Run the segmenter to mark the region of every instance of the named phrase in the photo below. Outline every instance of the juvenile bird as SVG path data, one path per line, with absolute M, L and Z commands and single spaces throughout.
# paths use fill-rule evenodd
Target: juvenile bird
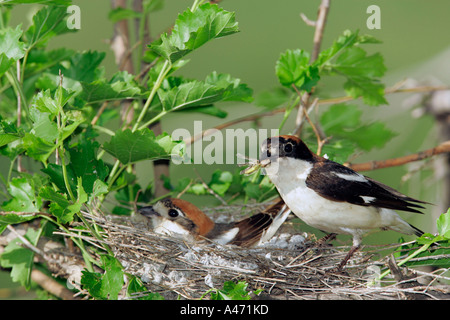
M 153 229 L 156 233 L 168 235 L 192 241 L 204 239 L 205 238 L 222 245 L 231 244 L 246 247 L 256 246 L 269 240 L 276 232 L 289 215 L 290 211 L 281 199 L 279 199 L 262 211 L 250 217 L 235 222 L 227 223 L 215 223 L 202 211 L 190 202 L 180 199 L 169 198 L 157 202 L 154 206 L 147 206 L 137 210 L 140 214 L 150 219 L 152 224 Z
M 302 140 L 295 136 L 283 135 L 266 139 L 261 147 L 260 163 L 268 176 L 278 190 L 281 197 L 294 214 L 307 224 L 327 233 L 336 234 L 348 234 L 353 236 L 353 245 L 347 255 L 339 265 L 338 270 L 342 269 L 354 252 L 360 247 L 363 235 L 373 229 L 392 230 L 405 234 L 413 234 L 420 236 L 423 232 L 403 220 L 394 210 L 398 210 L 421 213 L 417 208 L 423 208 L 420 204 L 428 203 L 407 196 L 379 182 L 360 174 L 349 168 L 312 153 Z

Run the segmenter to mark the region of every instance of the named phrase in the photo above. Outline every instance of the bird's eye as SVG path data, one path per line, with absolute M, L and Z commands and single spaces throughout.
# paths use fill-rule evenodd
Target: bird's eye
M 169 217 L 175 218 L 176 217 L 179 215 L 178 211 L 174 209 L 170 209 L 168 212 Z
M 293 148 L 292 144 L 289 143 L 284 146 L 284 150 L 287 154 L 288 153 L 292 152 Z

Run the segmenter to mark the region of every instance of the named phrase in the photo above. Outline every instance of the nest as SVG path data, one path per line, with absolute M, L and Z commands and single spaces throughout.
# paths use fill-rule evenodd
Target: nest
M 86 216 L 105 229 L 106 241 L 124 267 L 125 271 L 140 278 L 145 284 L 150 292 L 158 292 L 167 299 L 197 299 L 203 297 L 206 292 L 213 288 L 221 289 L 225 281 L 245 281 L 251 291 L 262 289 L 262 293 L 254 298 L 267 299 L 441 299 L 450 297 L 450 286 L 440 285 L 440 280 L 450 280 L 442 276 L 440 272 L 430 272 L 398 268 L 392 256 L 386 260 L 385 251 L 394 249 L 400 245 L 380 246 L 367 246 L 352 257 L 345 268 L 345 272 L 336 272 L 336 267 L 349 251 L 349 246 L 334 247 L 329 245 L 318 246 L 313 236 L 303 233 L 296 233 L 292 231 L 280 230 L 273 239 L 260 247 L 248 248 L 227 245 L 223 246 L 205 241 L 190 243 L 177 239 L 156 234 L 148 230 L 146 219 L 133 219 L 108 216 L 100 218 L 90 215 Z M 207 208 L 203 211 L 217 220 L 233 217 L 231 213 L 242 212 L 242 207 L 223 206 L 215 208 Z M 385 267 L 391 268 L 391 276 L 380 281 L 376 280 Z M 245 211 L 248 216 L 261 209 L 260 205 L 246 206 Z
M 103 230 L 103 242 L 89 235 L 80 235 L 80 229 L 72 229 L 71 233 L 56 232 L 65 237 L 79 237 L 102 250 L 102 242 L 107 244 L 124 267 L 124 271 L 141 279 L 150 292 L 161 294 L 166 299 L 209 299 L 205 292 L 221 289 L 225 281 L 245 281 L 248 285 L 247 290 L 254 291 L 262 289 L 261 294 L 252 296 L 256 299 L 446 299 L 450 298 L 449 278 L 444 276 L 442 270 L 413 270 L 405 267 L 399 268 L 391 254 L 386 257 L 386 251 L 396 249 L 400 244 L 385 246 L 366 246 L 350 259 L 343 272 L 336 272 L 336 267 L 349 251 L 349 246 L 318 245 L 314 236 L 296 232 L 291 228 L 279 230 L 273 239 L 261 246 L 253 248 L 245 248 L 227 245 L 223 246 L 205 241 L 190 243 L 177 239 L 156 234 L 149 230 L 146 219 L 140 216 L 130 217 L 84 213 L 86 219 L 96 223 Z M 83 266 L 82 257 L 50 241 L 35 248 L 54 275 L 67 278 L 67 283 L 77 287 Z M 261 205 L 256 205 L 243 207 L 226 206 L 203 210 L 215 220 L 226 220 L 238 212 L 250 215 L 261 209 Z M 390 268 L 391 274 L 380 281 L 375 280 L 385 268 Z M 129 298 L 124 295 L 119 298 Z

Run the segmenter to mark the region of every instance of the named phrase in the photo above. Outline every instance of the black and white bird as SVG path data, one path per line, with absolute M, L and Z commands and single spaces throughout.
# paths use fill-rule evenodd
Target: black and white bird
M 283 201 L 279 198 L 262 211 L 239 221 L 228 223 L 215 223 L 202 211 L 192 203 L 181 199 L 169 198 L 157 202 L 154 206 L 147 206 L 137 210 L 140 214 L 150 219 L 153 230 L 155 233 L 168 235 L 173 237 L 180 238 L 190 241 L 194 241 L 208 239 L 216 243 L 223 245 L 230 244 L 245 247 L 250 247 L 257 246 L 271 239 L 291 212 Z
M 363 235 L 374 229 L 393 230 L 401 233 L 420 236 L 424 232 L 404 221 L 394 210 L 422 213 L 417 209 L 424 208 L 420 204 L 428 203 L 407 196 L 397 191 L 392 188 L 354 171 L 347 167 L 312 153 L 302 140 L 295 136 L 283 135 L 282 136 L 269 138 L 262 144 L 261 149 L 260 163 L 268 176 L 278 190 L 281 197 L 295 215 L 309 225 L 329 234 L 350 234 L 353 238 L 353 246 L 337 269 L 341 269 L 356 250 L 360 247 Z

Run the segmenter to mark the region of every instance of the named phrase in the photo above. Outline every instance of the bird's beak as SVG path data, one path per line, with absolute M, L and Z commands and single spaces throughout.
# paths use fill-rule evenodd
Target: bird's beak
M 268 139 L 262 146 L 259 160 L 259 164 L 264 168 L 272 163 L 272 161 L 276 160 L 278 156 L 278 140 L 274 139 L 275 140 Z
M 147 217 L 151 218 L 153 216 L 159 216 L 159 215 L 153 208 L 153 206 L 147 206 L 139 209 L 138 212 L 139 213 L 144 216 Z

